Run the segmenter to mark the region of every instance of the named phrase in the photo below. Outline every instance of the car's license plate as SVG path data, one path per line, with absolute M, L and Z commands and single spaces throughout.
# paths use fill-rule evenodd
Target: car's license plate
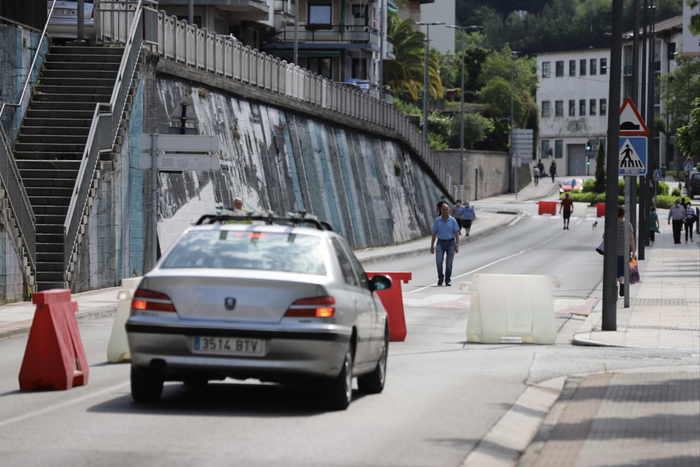
M 226 337 L 205 337 L 197 336 L 192 339 L 193 352 L 200 353 L 208 353 L 225 354 L 249 356 L 260 356 L 264 355 L 265 349 L 265 342 L 261 339 L 238 338 Z
M 56 15 L 69 16 L 77 16 L 77 10 L 66 9 L 62 9 L 56 8 L 54 11 L 55 16 Z

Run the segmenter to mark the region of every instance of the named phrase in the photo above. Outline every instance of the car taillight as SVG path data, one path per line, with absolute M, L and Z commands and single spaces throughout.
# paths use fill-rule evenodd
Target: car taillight
M 300 299 L 294 302 L 288 309 L 285 314 L 285 317 L 313 317 L 326 318 L 334 316 L 335 310 L 335 298 L 328 296 L 322 297 Z
M 172 312 L 176 312 L 171 300 L 167 295 L 161 293 L 143 289 L 137 289 L 132 300 L 132 308 L 142 311 Z

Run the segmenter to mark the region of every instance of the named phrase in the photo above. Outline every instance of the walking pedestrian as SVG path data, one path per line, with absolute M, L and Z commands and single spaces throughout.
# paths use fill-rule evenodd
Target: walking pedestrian
M 470 233 L 471 226 L 473 221 L 476 220 L 476 214 L 474 209 L 467 200 L 462 208 L 462 225 L 465 230 L 465 236 L 469 237 Z
M 564 199 L 560 203 L 560 209 L 559 211 L 561 214 L 563 209 L 563 219 L 564 225 L 563 229 L 568 231 L 570 219 L 573 207 L 573 201 L 574 200 L 570 199 L 569 193 L 566 193 Z
M 437 286 L 441 286 L 444 280 L 445 286 L 450 286 L 454 254 L 458 252 L 459 246 L 459 228 L 455 219 L 449 215 L 450 210 L 447 204 L 441 205 L 441 215 L 435 219 L 432 230 L 430 253 L 435 253 L 438 278 Z M 443 271 L 443 262 L 446 262 L 444 274 Z M 437 239 L 437 247 L 435 244 Z
M 441 215 L 441 206 L 444 204 L 448 204 L 447 199 L 445 195 L 442 195 L 437 203 L 437 214 L 435 215 Z
M 556 163 L 555 161 L 552 161 L 549 168 L 551 177 L 552 179 L 552 183 L 556 182 L 555 181 L 556 171 L 557 170 Z
M 635 238 L 632 224 L 625 220 L 625 205 L 618 206 L 617 233 L 616 245 L 617 261 L 617 280 L 619 284 L 619 294 L 621 297 L 625 295 L 624 272 L 625 262 L 629 261 L 629 257 L 636 257 L 636 253 Z M 626 253 L 624 248 L 625 240 L 625 233 L 626 225 L 629 230 L 629 242 L 630 250 Z M 606 238 L 604 234 L 602 238 Z
M 540 158 L 540 160 L 538 162 L 537 166 L 540 172 L 540 177 L 542 178 L 546 177 L 545 167 L 543 163 Z
M 688 239 L 690 236 L 690 242 L 693 243 L 693 225 L 697 220 L 697 216 L 690 202 L 687 202 L 685 206 L 686 206 L 685 223 L 685 243 L 688 244 Z
M 654 206 L 651 206 L 648 220 L 649 224 L 649 234 L 650 246 L 653 246 L 655 241 L 655 234 L 660 233 L 659 226 L 660 228 L 658 215 Z
M 536 166 L 534 167 L 533 168 L 533 174 L 534 182 L 535 186 L 537 186 L 539 181 L 540 175 L 540 169 Z
M 668 224 L 672 224 L 673 236 L 674 240 L 674 244 L 681 244 L 681 230 L 683 226 L 686 215 L 686 209 L 681 203 L 681 199 L 676 199 L 675 204 L 670 208 L 668 216 Z
M 463 226 L 463 207 L 460 199 L 457 199 L 455 206 L 452 207 L 452 211 L 451 215 L 454 217 L 457 222 L 459 229 L 458 235 L 461 235 L 461 230 Z

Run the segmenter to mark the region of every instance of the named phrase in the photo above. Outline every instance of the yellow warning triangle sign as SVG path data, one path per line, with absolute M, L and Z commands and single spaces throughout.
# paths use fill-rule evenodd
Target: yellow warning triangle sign
M 639 113 L 631 98 L 626 98 L 620 110 L 620 130 L 619 134 L 622 136 L 640 136 L 649 134 L 649 130 Z

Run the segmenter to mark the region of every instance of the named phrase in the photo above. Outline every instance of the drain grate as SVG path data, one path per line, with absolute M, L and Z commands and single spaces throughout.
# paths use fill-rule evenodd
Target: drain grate
M 700 331 L 700 327 L 696 326 L 686 326 L 682 325 L 676 326 L 663 326 L 641 325 L 629 325 L 625 328 L 632 329 L 657 329 L 673 331 Z

